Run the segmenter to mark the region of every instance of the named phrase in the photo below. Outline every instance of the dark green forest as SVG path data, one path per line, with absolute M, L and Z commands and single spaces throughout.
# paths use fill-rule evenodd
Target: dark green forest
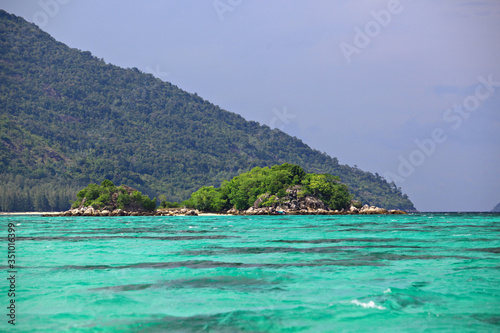
M 308 173 L 328 173 L 339 177 L 348 187 L 353 197 L 363 203 L 393 209 L 414 210 L 413 204 L 394 183 L 389 183 L 380 176 L 345 165 L 339 164 L 338 160 L 311 148 L 298 139 L 276 129 L 250 121 L 234 113 L 226 111 L 194 94 L 183 91 L 176 86 L 133 68 L 126 69 L 115 66 L 93 56 L 90 52 L 70 48 L 21 18 L 0 10 L 0 211 L 56 211 L 69 209 L 78 190 L 90 183 L 100 183 L 106 179 L 116 184 L 127 184 L 152 197 L 164 196 L 170 201 L 183 201 L 202 186 L 215 186 L 253 168 L 288 163 L 299 165 Z

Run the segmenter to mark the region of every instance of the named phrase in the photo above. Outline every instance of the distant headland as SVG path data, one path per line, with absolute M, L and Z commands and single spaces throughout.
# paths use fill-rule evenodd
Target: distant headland
M 127 184 L 152 198 L 164 195 L 171 201 L 184 201 L 203 185 L 216 185 L 256 166 L 263 167 L 287 162 L 300 165 L 306 172 L 327 173 L 338 176 L 348 188 L 354 199 L 372 205 L 394 209 L 415 210 L 409 197 L 394 183 L 375 173 L 366 172 L 355 166 L 340 163 L 338 159 L 314 149 L 300 139 L 275 128 L 244 119 L 241 115 L 225 110 L 205 99 L 135 68 L 120 68 L 92 55 L 90 51 L 82 51 L 68 47 L 24 19 L 0 10 L 0 62 L 2 78 L 0 82 L 0 100 L 2 104 L 0 119 L 0 212 L 65 211 L 76 192 L 90 183 L 107 179 L 116 184 Z

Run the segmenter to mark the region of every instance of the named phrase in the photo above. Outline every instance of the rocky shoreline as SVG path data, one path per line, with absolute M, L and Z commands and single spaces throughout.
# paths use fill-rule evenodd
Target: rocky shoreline
M 390 214 L 392 215 L 407 214 L 407 212 L 400 210 L 389 210 L 378 207 L 365 205 L 359 209 L 351 205 L 350 209 L 336 210 L 332 210 L 327 207 L 314 208 L 309 207 L 300 209 L 301 208 L 265 207 L 257 208 L 251 207 L 246 210 L 240 210 L 232 209 L 225 211 L 215 213 L 209 212 L 201 212 L 195 209 L 183 208 L 158 209 L 152 212 L 144 211 L 126 211 L 121 209 L 111 210 L 99 210 L 95 209 L 91 206 L 72 209 L 64 212 L 43 214 L 44 217 L 54 217 L 93 216 L 101 216 L 105 217 L 114 216 L 194 216 L 211 214 L 212 215 L 386 215 Z

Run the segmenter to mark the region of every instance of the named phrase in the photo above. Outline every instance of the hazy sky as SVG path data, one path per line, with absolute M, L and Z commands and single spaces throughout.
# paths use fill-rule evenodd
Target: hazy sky
M 152 1 L 42 0 L 38 1 L 0 0 L 0 7 L 37 24 L 56 39 L 74 48 L 86 50 L 110 63 L 125 67 L 134 67 L 153 74 L 228 110 L 296 136 L 312 147 L 336 157 L 343 163 L 383 175 L 397 183 L 421 211 L 490 211 L 500 199 L 500 1 L 434 0 L 331 0 L 178 0 Z

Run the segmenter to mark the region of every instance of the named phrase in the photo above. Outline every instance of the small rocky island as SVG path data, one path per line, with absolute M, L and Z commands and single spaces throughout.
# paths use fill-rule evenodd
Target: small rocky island
M 108 180 L 103 181 L 101 185 L 91 184 L 77 193 L 77 199 L 73 204 L 71 209 L 65 212 L 45 215 L 46 216 L 168 216 L 181 215 L 192 216 L 202 214 L 257 215 L 321 215 L 368 214 L 407 214 L 400 210 L 389 210 L 361 203 L 353 199 L 347 188 L 337 177 L 327 174 L 306 173 L 299 165 L 285 164 L 270 167 L 257 167 L 246 173 L 241 174 L 228 181 L 224 181 L 218 189 L 211 186 L 205 186 L 193 193 L 189 199 L 181 203 L 174 203 L 163 200 L 157 210 L 156 205 L 156 198 L 151 199 L 137 190 L 124 185 L 118 187 Z
M 125 185 L 117 187 L 110 180 L 104 180 L 100 185 L 94 184 L 90 184 L 84 189 L 80 190 L 77 194 L 77 199 L 72 205 L 70 210 L 60 213 L 42 215 L 45 216 L 126 216 L 153 215 L 156 210 L 156 198 L 152 199 L 135 189 Z

